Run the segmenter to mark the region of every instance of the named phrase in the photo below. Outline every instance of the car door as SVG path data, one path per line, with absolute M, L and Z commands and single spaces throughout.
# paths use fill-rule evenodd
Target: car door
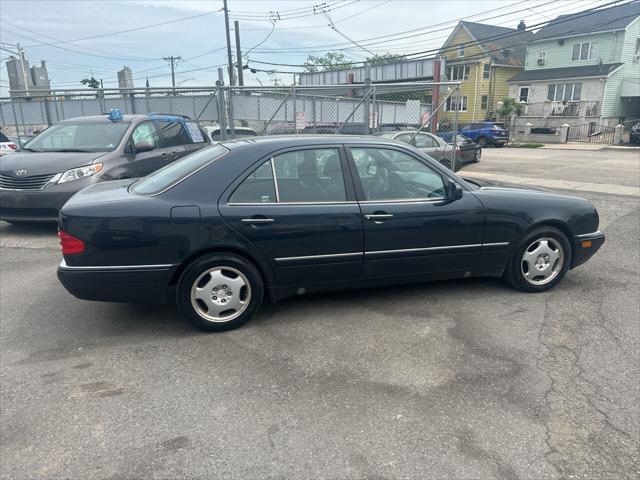
M 159 120 L 155 120 L 154 122 L 160 135 L 163 150 L 162 159 L 163 166 L 185 156 L 188 152 L 185 146 L 192 142 L 181 121 Z
M 154 122 L 150 121 L 145 121 L 138 124 L 134 129 L 130 137 L 128 149 L 132 152 L 130 159 L 123 167 L 125 170 L 123 176 L 132 178 L 145 176 L 160 168 L 165 164 L 163 156 L 167 153 L 163 147 Z M 135 146 L 142 143 L 149 143 L 154 148 L 149 151 L 136 151 Z
M 374 145 L 357 145 L 348 148 L 358 198 L 363 217 L 365 248 L 363 279 L 410 276 L 430 276 L 439 277 L 466 275 L 472 271 L 481 251 L 484 226 L 484 214 L 482 204 L 469 192 L 463 191 L 462 198 L 449 202 L 445 197 L 445 176 L 440 170 L 412 152 L 398 147 Z
M 240 181 L 235 182 L 220 199 L 219 210 L 231 227 L 260 250 L 272 263 L 280 286 L 300 286 L 347 281 L 359 278 L 363 259 L 363 229 L 362 220 L 342 147 L 325 145 L 283 151 L 259 162 L 253 171 Z
M 426 153 L 430 156 L 436 160 L 441 163 L 445 160 L 445 156 L 444 147 L 438 143 L 435 139 L 428 134 L 424 133 L 417 133 L 415 140 L 415 147 Z

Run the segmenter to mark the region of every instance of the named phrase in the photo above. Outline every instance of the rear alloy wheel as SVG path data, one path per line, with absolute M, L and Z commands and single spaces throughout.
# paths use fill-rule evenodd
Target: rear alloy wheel
M 542 292 L 550 289 L 558 283 L 565 275 L 571 265 L 571 248 L 565 235 L 560 231 L 552 227 L 539 227 L 524 237 L 515 252 L 505 272 L 505 278 L 512 286 L 520 290 L 530 292 Z
M 478 138 L 478 143 L 482 149 L 487 147 L 487 142 L 486 137 L 482 136 Z
M 481 148 L 477 148 L 475 152 L 475 156 L 473 162 L 474 163 L 479 163 L 481 158 L 481 152 L 482 152 Z
M 243 258 L 233 255 L 219 255 L 213 254 L 198 259 L 185 270 L 178 283 L 177 292 L 177 301 L 180 312 L 193 323 L 200 328 L 211 331 L 222 331 L 235 328 L 247 322 L 259 307 L 262 301 L 264 288 L 261 276 L 255 266 Z

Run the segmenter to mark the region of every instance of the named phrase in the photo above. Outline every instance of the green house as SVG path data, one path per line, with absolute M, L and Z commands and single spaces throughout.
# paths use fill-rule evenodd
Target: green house
M 534 126 L 556 126 L 566 123 L 573 125 L 593 123 L 612 126 L 624 121 L 640 118 L 640 3 L 634 2 L 612 7 L 559 16 L 538 31 L 531 42 L 527 45 L 524 70 L 509 79 L 509 96 L 526 104 L 524 113 L 516 119 L 517 125 L 530 123 Z

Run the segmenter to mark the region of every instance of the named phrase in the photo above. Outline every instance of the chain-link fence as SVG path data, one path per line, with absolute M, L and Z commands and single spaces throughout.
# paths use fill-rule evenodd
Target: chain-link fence
M 54 91 L 43 94 L 20 97 L 0 98 L 0 123 L 6 136 L 29 137 L 58 121 L 75 117 L 106 114 L 112 109 L 119 109 L 128 114 L 162 113 L 183 115 L 216 129 L 221 139 L 244 135 L 290 134 L 318 133 L 323 134 L 371 134 L 379 131 L 428 126 L 445 97 L 455 90 L 456 83 L 415 82 L 391 84 L 363 84 L 328 86 L 314 86 L 240 87 L 226 86 L 191 88 L 161 88 L 76 90 Z

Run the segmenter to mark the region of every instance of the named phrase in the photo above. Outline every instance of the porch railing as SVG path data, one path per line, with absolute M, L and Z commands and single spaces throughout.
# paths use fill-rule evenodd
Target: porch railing
M 597 117 L 599 114 L 599 101 L 565 101 L 557 102 L 545 101 L 547 102 L 531 103 L 526 105 L 524 111 L 520 116 L 531 117 Z

